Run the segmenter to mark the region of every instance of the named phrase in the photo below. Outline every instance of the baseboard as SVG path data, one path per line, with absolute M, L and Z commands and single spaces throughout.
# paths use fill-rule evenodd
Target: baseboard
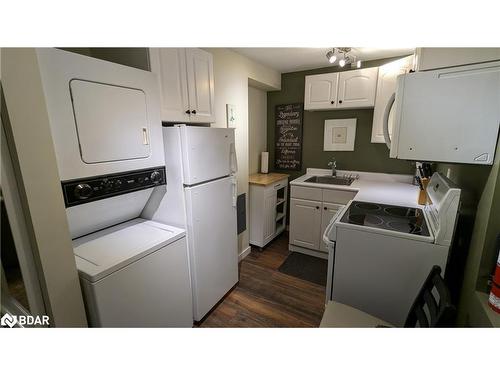
M 289 245 L 289 251 L 302 253 L 308 255 L 324 259 L 328 259 L 328 253 L 321 252 L 309 249 L 308 249 L 293 245 Z
M 238 257 L 238 261 L 241 262 L 245 257 L 249 255 L 251 251 L 251 247 L 249 245 L 247 248 L 240 253 Z

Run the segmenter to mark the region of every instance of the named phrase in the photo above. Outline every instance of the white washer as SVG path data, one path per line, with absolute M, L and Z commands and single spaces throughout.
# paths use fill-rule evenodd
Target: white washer
M 192 300 L 185 230 L 143 219 L 136 219 L 125 223 L 81 237 L 73 241 L 75 257 L 87 310 L 87 315 L 91 326 L 96 327 L 191 327 L 193 322 L 192 317 Z

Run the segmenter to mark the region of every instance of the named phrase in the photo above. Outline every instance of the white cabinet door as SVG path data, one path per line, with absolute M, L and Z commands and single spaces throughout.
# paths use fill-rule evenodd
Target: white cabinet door
M 214 87 L 213 64 L 213 58 L 211 54 L 200 49 L 186 49 L 186 59 L 189 102 L 189 108 L 191 112 L 190 121 L 199 122 L 215 122 L 214 107 Z
M 276 191 L 272 190 L 265 196 L 264 207 L 264 243 L 268 242 L 275 235 L 276 229 L 276 208 L 277 198 Z
M 386 143 L 383 134 L 383 118 L 386 107 L 391 96 L 396 91 L 396 82 L 397 76 L 409 72 L 413 67 L 414 56 L 413 55 L 394 61 L 379 67 L 374 112 L 373 119 L 371 143 Z M 392 136 L 393 114 L 393 110 L 390 111 L 389 118 L 389 135 Z
M 324 109 L 332 109 L 336 107 L 337 103 L 337 92 L 339 73 L 329 73 L 325 74 L 305 76 L 305 99 L 304 108 L 305 110 Z
M 321 209 L 322 203 L 320 202 L 295 199 L 291 199 L 290 214 L 290 244 L 319 251 L 320 245 L 320 240 L 321 220 L 322 214 Z
M 321 228 L 320 237 L 321 235 L 320 241 L 321 245 L 319 250 L 324 252 L 328 252 L 326 245 L 322 240 L 322 236 L 331 220 L 345 205 L 334 204 L 330 203 L 323 203 L 322 210 Z
M 161 117 L 162 121 L 173 122 L 173 121 L 186 122 L 190 122 L 190 116 L 185 112 L 189 110 L 188 93 L 188 88 L 186 70 L 186 58 L 185 49 L 179 48 L 155 48 L 150 50 L 150 62 L 152 72 L 157 74 L 159 82 L 161 110 Z
M 339 76 L 338 91 L 338 99 L 337 108 L 352 108 L 373 107 L 375 102 L 376 87 L 377 83 L 378 67 L 370 68 L 353 70 L 340 72 Z

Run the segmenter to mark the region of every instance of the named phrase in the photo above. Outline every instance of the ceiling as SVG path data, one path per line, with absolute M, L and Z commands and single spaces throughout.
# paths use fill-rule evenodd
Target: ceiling
M 325 57 L 326 53 L 332 48 L 324 48 L 233 48 L 233 50 L 251 59 L 276 70 L 282 73 L 296 71 L 325 67 L 331 65 Z M 380 48 L 352 47 L 352 53 L 363 61 L 404 55 L 413 53 L 414 48 Z

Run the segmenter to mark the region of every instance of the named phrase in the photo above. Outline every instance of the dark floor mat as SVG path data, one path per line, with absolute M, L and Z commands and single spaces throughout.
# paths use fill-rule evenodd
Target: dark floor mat
M 296 252 L 292 252 L 278 269 L 279 272 L 292 276 L 320 285 L 326 286 L 327 276 L 327 260 L 311 256 Z

